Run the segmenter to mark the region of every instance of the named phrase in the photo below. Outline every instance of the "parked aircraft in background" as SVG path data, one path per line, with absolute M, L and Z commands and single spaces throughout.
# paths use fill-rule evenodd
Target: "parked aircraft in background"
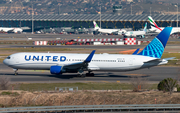
M 95 74 L 91 72 L 93 71 L 118 71 L 116 72 L 124 71 L 128 71 L 151 67 L 159 65 L 166 64 L 169 60 L 174 58 L 169 58 L 161 59 L 161 57 L 164 51 L 165 47 L 170 35 L 172 29 L 171 27 L 167 27 L 145 47 L 142 51 L 138 53 L 139 49 L 136 50 L 132 55 L 116 54 L 95 54 L 94 55 L 95 51 L 94 49 L 90 54 L 85 54 L 63 53 L 36 53 L 26 52 L 16 53 L 9 56 L 3 61 L 4 64 L 9 66 L 10 67 L 14 68 L 15 74 L 17 74 L 17 70 L 19 69 L 38 70 L 50 70 L 51 75 L 52 74 L 58 74 L 60 75 L 64 73 L 79 73 L 79 75 L 84 76 L 84 72 L 89 72 L 85 74 L 88 75 L 93 75 Z
M 20 34 L 23 30 L 24 29 L 18 28 L 14 28 L 13 32 L 16 33 L 20 32 Z
M 94 30 L 98 30 L 98 32 L 105 33 L 109 34 L 116 33 L 120 35 L 123 35 L 121 34 L 126 32 L 126 30 L 122 29 L 103 29 L 99 28 L 99 27 L 95 21 L 93 21 L 94 26 Z
M 0 27 L 0 31 L 4 32 L 13 31 L 14 28 L 12 28 Z
M 16 28 L 4 27 L 0 27 L 0 31 L 3 32 L 7 32 L 5 33 L 10 32 L 16 33 L 21 32 L 24 30 L 20 28 Z
M 148 19 L 151 24 L 151 26 L 150 24 L 151 29 L 148 29 L 153 32 L 159 33 L 166 27 L 158 27 L 158 26 L 152 18 L 151 16 L 148 16 Z M 180 27 L 173 27 L 172 30 L 171 34 L 180 32 Z
M 147 24 L 146 22 L 144 29 L 141 31 L 128 31 L 122 35 L 124 35 L 124 37 L 134 37 L 141 36 L 139 37 L 144 38 L 145 33 L 146 35 L 147 29 Z

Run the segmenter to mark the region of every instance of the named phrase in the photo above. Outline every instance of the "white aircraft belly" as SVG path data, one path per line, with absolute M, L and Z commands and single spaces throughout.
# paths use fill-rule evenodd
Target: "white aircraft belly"
M 35 62 L 37 63 L 33 62 L 31 63 L 18 63 L 10 66 L 10 67 L 18 69 L 23 69 L 36 70 L 49 70 L 52 65 L 57 65 L 57 63 L 47 63 L 43 62 L 39 63 Z
M 109 63 L 107 66 L 106 63 L 90 63 L 88 68 L 91 70 L 96 71 L 100 71 L 98 70 L 103 71 L 118 71 L 116 72 L 120 71 L 121 73 L 121 71 L 132 70 L 139 68 L 141 68 L 143 63 L 133 61 L 135 62 L 131 64 L 132 63 L 122 62 L 115 62 Z

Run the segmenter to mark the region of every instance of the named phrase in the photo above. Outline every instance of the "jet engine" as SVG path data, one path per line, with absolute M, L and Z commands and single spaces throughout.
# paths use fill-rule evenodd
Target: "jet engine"
M 51 66 L 50 69 L 51 74 L 62 74 L 62 66 L 57 66 L 56 64 L 55 66 Z

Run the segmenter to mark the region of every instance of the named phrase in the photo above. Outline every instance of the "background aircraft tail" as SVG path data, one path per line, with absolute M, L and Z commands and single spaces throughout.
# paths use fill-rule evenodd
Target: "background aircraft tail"
M 151 29 L 158 29 L 152 25 L 150 25 Z
M 158 29 L 162 31 L 162 29 L 158 27 L 154 20 L 153 20 L 151 16 L 148 16 L 148 19 L 152 25 L 153 25 Z
M 161 58 L 161 57 L 163 53 L 167 42 L 171 33 L 172 29 L 172 27 L 165 27 L 167 28 L 163 29 L 164 30 L 157 35 L 159 36 L 156 36 L 143 50 L 137 55 L 140 55 L 152 57 L 157 58 Z
M 99 29 L 99 27 L 95 21 L 93 21 L 94 27 L 95 30 Z
M 143 30 L 146 34 L 147 31 L 147 21 Z

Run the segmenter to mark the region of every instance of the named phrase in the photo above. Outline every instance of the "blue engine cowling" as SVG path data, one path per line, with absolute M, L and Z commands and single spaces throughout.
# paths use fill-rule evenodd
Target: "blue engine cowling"
M 61 74 L 62 72 L 62 66 L 60 66 L 54 65 L 56 66 L 51 66 L 50 69 L 51 74 Z

